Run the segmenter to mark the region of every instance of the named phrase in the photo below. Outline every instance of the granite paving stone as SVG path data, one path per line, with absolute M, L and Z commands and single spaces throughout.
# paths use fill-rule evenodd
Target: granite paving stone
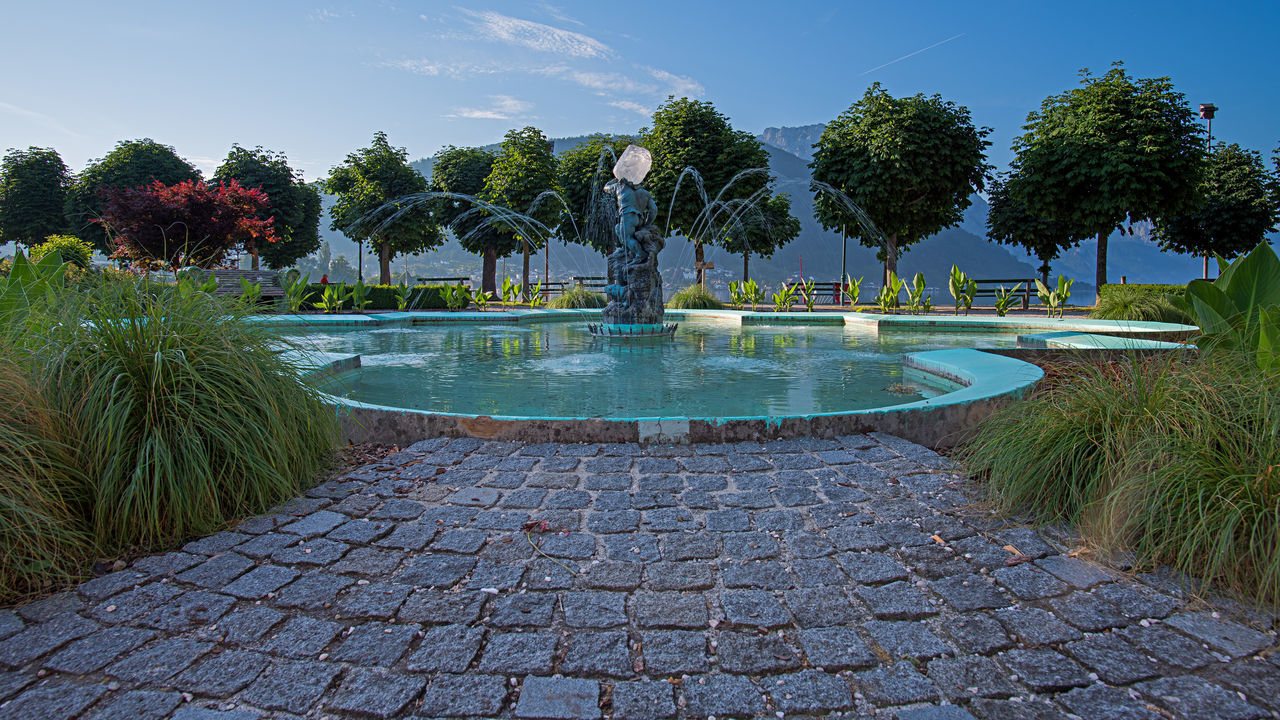
M 1084 718 L 1280 718 L 1280 622 L 1266 611 L 1208 593 L 1193 595 L 1194 580 L 1165 569 L 1128 576 L 1065 551 L 1081 543 L 1070 528 L 1037 529 L 977 507 L 984 491 L 939 454 L 887 434 L 699 444 L 543 443 L 446 438 L 423 441 L 322 484 L 254 519 L 67 589 L 0 613 L 0 716 L 23 718 L 222 720 L 318 717 L 692 718 L 793 717 L 1021 720 Z

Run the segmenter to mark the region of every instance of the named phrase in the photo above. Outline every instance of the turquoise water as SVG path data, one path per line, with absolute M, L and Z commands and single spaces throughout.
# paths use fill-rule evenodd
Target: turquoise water
M 881 333 L 843 326 L 740 326 L 704 321 L 682 321 L 674 338 L 662 340 L 618 341 L 591 337 L 583 322 L 552 322 L 528 325 L 498 324 L 433 325 L 375 329 L 336 329 L 288 338 L 305 349 L 361 355 L 362 368 L 326 381 L 326 392 L 371 404 L 478 415 L 618 418 L 668 416 L 717 417 L 800 415 L 881 407 L 915 401 L 943 390 L 921 384 L 917 377 L 904 381 L 902 358 L 905 353 L 956 347 L 1014 347 L 1016 333 Z

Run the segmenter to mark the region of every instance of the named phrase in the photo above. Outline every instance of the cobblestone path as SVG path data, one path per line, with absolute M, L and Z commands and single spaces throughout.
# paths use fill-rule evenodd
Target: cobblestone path
M 1158 577 L 1125 578 L 1061 552 L 1029 528 L 1008 528 L 962 510 L 968 499 L 945 458 L 895 437 L 878 435 L 729 445 L 663 446 L 489 443 L 470 439 L 425 441 L 224 532 L 85 583 L 74 590 L 0 615 L 0 716 L 9 720 L 76 718 L 221 720 L 298 716 L 596 718 L 836 716 L 936 720 L 972 718 L 1280 718 L 1280 657 L 1273 620 L 1187 604 L 1178 586 Z

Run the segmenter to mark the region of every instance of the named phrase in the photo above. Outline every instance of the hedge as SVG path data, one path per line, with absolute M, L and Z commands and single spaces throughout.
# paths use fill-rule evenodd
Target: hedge
M 1100 299 L 1111 293 L 1118 292 L 1127 293 L 1133 295 L 1172 296 L 1181 297 L 1185 294 L 1186 285 L 1158 284 L 1106 284 L 1101 287 L 1099 294 Z
M 406 309 L 447 309 L 442 291 L 443 285 L 416 285 L 411 288 L 410 303 Z M 369 303 L 365 310 L 397 310 L 396 285 L 367 285 Z M 307 286 L 312 293 L 306 307 L 316 309 L 314 303 L 319 300 L 327 286 L 319 283 L 311 283 Z M 352 300 L 346 300 L 343 309 L 352 309 Z M 349 289 L 349 284 L 333 283 L 345 289 Z

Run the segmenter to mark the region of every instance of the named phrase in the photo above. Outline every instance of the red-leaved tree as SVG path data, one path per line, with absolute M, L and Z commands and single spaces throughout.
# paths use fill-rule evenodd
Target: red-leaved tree
M 136 265 L 145 266 L 158 261 L 176 269 L 183 266 L 213 267 L 221 262 L 228 250 L 238 246 L 253 250 L 260 243 L 277 241 L 272 218 L 260 219 L 269 207 L 268 196 L 260 190 L 245 188 L 233 179 L 213 186 L 201 181 L 186 181 L 170 186 L 157 182 L 137 188 L 111 188 L 102 192 L 103 209 L 98 220 L 112 237 L 118 248 L 113 257 L 127 258 Z

